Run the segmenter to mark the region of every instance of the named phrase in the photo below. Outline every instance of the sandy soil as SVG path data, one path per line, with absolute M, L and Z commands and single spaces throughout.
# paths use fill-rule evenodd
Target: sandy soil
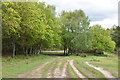
M 87 65 L 99 71 L 104 74 L 105 77 L 108 78 L 115 78 L 115 77 L 111 75 L 111 73 L 101 67 L 97 67 L 93 65 L 88 62 L 85 62 Z
M 67 69 L 67 67 L 69 60 L 67 60 L 64 65 L 63 67 L 62 74 L 62 78 L 66 78 L 67 77 L 66 73 Z
M 73 60 L 70 60 L 69 63 L 73 69 L 80 78 L 87 78 L 85 76 L 80 73 L 74 65 L 73 62 Z
M 59 67 L 61 64 L 61 62 L 59 62 L 59 63 L 56 69 L 55 68 L 53 75 L 54 73 L 54 78 L 62 78 L 61 75 L 61 71 Z
M 41 78 L 41 76 L 40 72 L 43 67 L 44 69 L 44 65 L 45 67 L 48 63 L 49 65 L 49 62 L 48 62 L 41 64 L 41 65 L 30 73 L 29 72 L 25 72 L 18 75 L 18 78 Z

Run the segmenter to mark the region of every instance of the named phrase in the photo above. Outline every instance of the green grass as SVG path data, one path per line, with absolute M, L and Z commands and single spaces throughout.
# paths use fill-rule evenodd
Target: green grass
M 110 56 L 106 57 L 94 57 L 92 58 L 96 61 L 91 61 L 92 64 L 96 66 L 102 67 L 106 70 L 110 72 L 113 76 L 118 77 L 118 59 L 117 55 L 113 54 L 107 54 Z M 98 61 L 95 60 L 100 60 Z
M 70 78 L 79 78 L 77 74 L 75 73 L 73 69 L 70 65 L 71 64 L 68 64 L 67 69 L 67 77 Z
M 54 73 L 54 70 L 57 68 L 58 62 L 56 59 L 55 64 L 53 64 L 53 67 L 51 71 L 53 72 L 51 73 Z M 52 78 L 54 75 L 54 74 L 52 74 Z
M 85 76 L 88 78 L 105 78 L 103 74 L 100 72 L 92 68 L 85 64 L 85 62 L 87 58 L 81 58 L 78 57 L 74 58 L 74 64 L 79 71 Z
M 97 78 L 104 78 L 104 76 L 98 71 L 90 67 L 85 64 L 84 65 L 85 61 L 89 61 L 90 62 L 94 65 L 97 66 L 102 67 L 111 73 L 113 76 L 118 77 L 118 56 L 116 54 L 106 53 L 104 54 L 106 55 L 98 56 L 88 56 L 84 58 L 83 58 L 79 56 L 70 56 L 72 60 L 72 57 L 75 61 L 75 63 L 74 61 L 75 65 L 79 70 L 79 71 L 89 78 L 93 77 L 92 78 L 94 77 Z
M 85 76 L 89 78 L 105 78 L 103 74 L 100 72 L 85 64 L 85 61 L 89 61 L 90 62 L 94 65 L 97 66 L 102 67 L 110 72 L 113 76 L 118 77 L 118 60 L 117 55 L 113 54 L 107 54 L 106 52 L 107 57 L 105 56 L 88 56 L 84 58 L 79 56 L 58 56 L 60 57 L 56 56 L 39 55 L 26 56 L 20 55 L 16 56 L 13 58 L 12 58 L 8 56 L 3 56 L 2 61 L 2 78 L 17 78 L 18 75 L 25 72 L 29 73 L 33 70 L 37 68 L 40 64 L 47 62 L 51 62 L 43 68 L 41 72 L 42 72 L 42 76 L 44 79 L 47 75 L 47 73 L 49 69 L 52 66 L 53 67 L 51 71 L 53 72 L 58 66 L 59 62 L 61 62 L 61 65 L 59 66 L 60 70 L 62 70 L 64 65 L 67 60 L 75 59 L 74 60 L 74 64 L 77 69 Z M 66 77 L 73 78 L 78 78 L 78 77 L 70 65 L 68 63 L 67 69 L 67 73 L 65 74 L 69 75 Z M 56 60 L 51 60 L 54 58 L 56 58 Z M 53 73 L 52 76 L 54 76 Z
M 64 66 L 64 65 L 68 59 L 68 57 L 63 57 L 61 61 L 60 70 L 62 70 Z
M 47 72 L 48 74 L 49 69 L 52 65 L 52 61 L 51 63 L 45 66 L 41 71 L 42 72 L 41 75 L 42 73 L 42 78 L 46 78 L 47 76 Z
M 2 62 L 3 66 L 2 64 L 3 68 L 2 70 L 3 74 L 2 72 L 2 78 L 15 78 L 19 75 L 18 74 L 25 72 L 29 72 L 36 68 L 41 64 L 53 58 L 52 56 L 39 55 L 25 56 L 21 55 L 19 56 L 14 57 L 16 58 L 12 58 L 5 56 L 7 57 L 3 57 L 3 60 L 2 58 L 3 61 Z
M 41 72 L 42 72 L 42 78 L 46 78 L 47 76 L 48 70 L 49 72 L 50 67 L 54 67 L 51 69 L 52 78 L 54 76 L 53 73 L 54 75 L 54 70 L 57 68 L 60 61 L 60 57 L 57 57 L 56 59 L 49 64 L 44 67 Z M 59 65 L 59 67 L 60 67 L 60 66 Z
M 53 61 L 49 64 L 44 67 L 41 72 L 42 72 L 42 78 L 46 78 L 47 76 L 47 74 L 51 66 L 53 67 L 51 71 L 51 73 L 53 73 L 55 68 L 57 67 L 58 61 L 56 60 L 54 61 Z M 52 75 L 53 77 L 53 74 Z

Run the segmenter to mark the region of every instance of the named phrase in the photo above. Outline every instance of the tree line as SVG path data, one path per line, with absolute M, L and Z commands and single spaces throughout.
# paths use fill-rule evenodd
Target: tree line
M 45 49 L 49 49 L 61 47 L 64 49 L 64 54 L 67 55 L 70 53 L 75 53 L 91 51 L 91 50 L 98 51 L 112 51 L 117 47 L 115 46 L 120 46 L 118 41 L 117 40 L 116 36 L 120 36 L 118 34 L 119 30 L 118 32 L 119 27 L 115 26 L 114 28 L 110 29 L 105 29 L 100 25 L 89 26 L 90 21 L 89 19 L 81 9 L 80 10 L 76 10 L 72 12 L 62 11 L 62 12 L 59 17 L 56 17 L 55 7 L 51 5 L 45 5 L 45 3 L 41 2 L 2 2 L 2 49 L 3 55 L 7 53 L 8 54 L 12 55 L 13 58 L 16 54 L 24 54 L 26 55 L 37 54 L 41 53 L 41 50 Z

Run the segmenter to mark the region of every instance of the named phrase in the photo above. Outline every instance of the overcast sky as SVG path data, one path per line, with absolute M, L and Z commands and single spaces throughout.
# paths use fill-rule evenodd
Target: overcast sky
M 46 3 L 46 4 L 50 4 L 55 6 L 56 7 L 56 11 L 59 15 L 60 14 L 62 10 L 71 11 L 73 11 L 77 9 L 82 9 L 86 14 L 88 16 L 90 20 L 90 24 L 91 26 L 95 24 L 99 24 L 101 25 L 105 28 L 111 28 L 114 24 L 117 25 L 118 25 L 118 1 L 120 0 L 40 0 L 38 1 L 42 1 Z

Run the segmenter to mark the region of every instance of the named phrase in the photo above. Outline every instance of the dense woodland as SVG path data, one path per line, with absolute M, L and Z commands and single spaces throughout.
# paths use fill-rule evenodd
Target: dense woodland
M 105 29 L 100 25 L 99 24 L 92 26 L 89 25 L 90 23 L 89 17 L 85 14 L 83 10 L 76 10 L 72 12 L 70 11 L 63 11 L 60 15 L 59 17 L 56 17 L 55 7 L 51 5 L 45 5 L 45 3 L 39 2 L 3 2 L 2 5 L 2 51 L 3 55 L 9 54 L 13 57 L 18 54 L 27 55 L 36 54 L 40 54 L 42 49 L 43 50 L 51 50 L 55 48 L 57 49 L 64 50 L 64 54 L 66 55 L 74 53 L 92 52 L 95 53 L 105 51 L 112 51 L 117 50 L 120 46 L 120 27 L 114 25 L 113 28 L 109 29 Z

